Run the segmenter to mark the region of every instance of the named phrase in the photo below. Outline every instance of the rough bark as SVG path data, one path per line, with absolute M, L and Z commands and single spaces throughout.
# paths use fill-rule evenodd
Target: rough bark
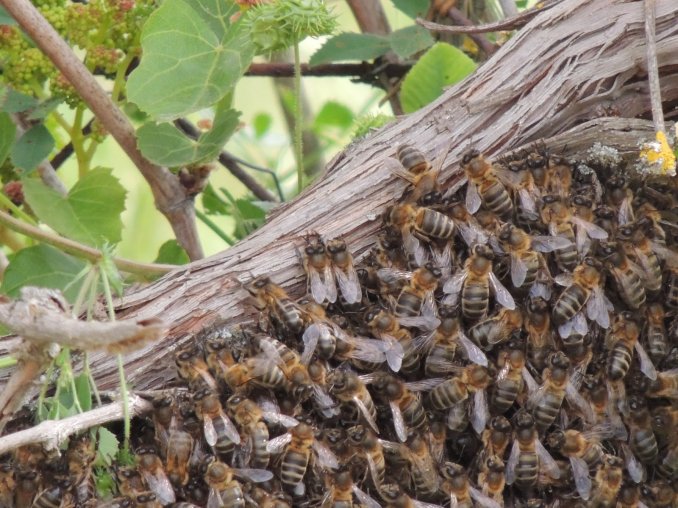
M 352 144 L 329 164 L 325 176 L 292 202 L 281 205 L 271 215 L 266 225 L 242 242 L 227 251 L 173 271 L 149 286 L 131 289 L 117 305 L 118 317 L 141 319 L 160 317 L 171 325 L 167 339 L 126 356 L 128 376 L 136 389 L 162 388 L 174 377 L 173 352 L 198 331 L 217 320 L 238 322 L 253 318 L 254 312 L 238 282 L 265 272 L 297 298 L 304 292 L 305 281 L 295 251 L 306 231 L 313 230 L 329 238 L 343 235 L 357 258 L 368 250 L 381 223 L 379 216 L 386 206 L 404 190 L 404 183 L 390 176 L 382 161 L 394 155 L 396 143 L 412 143 L 433 158 L 444 145 L 454 141 L 442 176 L 449 181 L 456 177 L 460 157 L 471 145 L 491 156 L 541 139 L 556 136 L 552 146 L 570 153 L 587 147 L 597 140 L 633 152 L 640 140 L 653 137 L 652 123 L 634 118 L 649 116 L 650 104 L 645 78 L 645 45 L 642 2 L 619 0 L 566 0 L 533 19 L 472 76 L 444 93 L 435 103 L 384 128 L 367 139 Z M 664 110 L 671 119 L 678 97 L 678 4 L 675 0 L 657 0 L 657 46 Z M 92 369 L 101 389 L 109 389 L 118 385 L 115 358 L 103 354 L 92 357 Z M 0 343 L 0 347 L 10 347 L 15 338 Z M 613 113 L 624 118 L 599 118 Z

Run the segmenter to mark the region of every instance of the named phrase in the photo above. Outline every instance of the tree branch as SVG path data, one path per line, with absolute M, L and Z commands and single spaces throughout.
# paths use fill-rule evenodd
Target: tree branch
M 469 33 L 468 35 L 488 57 L 495 53 L 499 46 L 489 41 L 484 34 Z M 447 16 L 460 26 L 472 26 L 473 22 L 468 18 L 457 8 L 455 7 L 449 9 Z
M 104 256 L 102 252 L 96 249 L 69 239 L 64 237 L 59 236 L 26 223 L 13 217 L 0 209 L 0 224 L 4 224 L 8 228 L 14 231 L 58 248 L 67 253 L 89 261 L 92 263 L 97 263 L 103 260 Z M 142 263 L 121 258 L 113 258 L 113 261 L 117 268 L 124 272 L 146 276 L 151 275 L 162 275 L 178 267 L 175 265 L 147 263 Z
M 647 67 L 649 88 L 653 122 L 655 126 L 655 131 L 665 133 L 665 125 L 662 104 L 657 55 L 655 25 L 655 0 L 644 0 L 644 10 L 647 59 Z
M 168 219 L 175 233 L 177 240 L 193 260 L 202 258 L 203 254 L 197 233 L 193 203 L 187 196 L 177 177 L 167 169 L 156 165 L 145 158 L 138 149 L 133 127 L 124 114 L 101 87 L 93 76 L 49 23 L 29 0 L 0 0 L 0 2 L 37 45 L 50 59 L 77 91 L 104 127 L 116 140 L 140 171 L 151 187 L 157 207 Z
M 349 76 L 357 77 L 362 82 L 373 83 L 376 78 L 375 72 L 383 73 L 389 78 L 400 79 L 411 69 L 411 63 L 393 62 L 377 64 L 366 62 L 360 63 L 334 63 L 311 66 L 307 64 L 301 64 L 301 70 L 302 76 L 311 77 L 338 76 Z M 244 76 L 287 77 L 293 77 L 294 73 L 293 64 L 282 62 L 268 62 L 264 63 L 252 63 Z
M 221 152 L 218 158 L 219 162 L 258 198 L 264 201 L 276 201 L 276 197 L 260 184 L 250 175 L 241 168 L 231 155 L 226 152 Z M 189 137 L 196 140 L 200 134 L 197 128 L 191 122 L 184 118 L 179 118 L 173 123 Z
M 0 438 L 0 455 L 10 452 L 21 446 L 38 443 L 42 443 L 46 450 L 58 450 L 59 446 L 68 437 L 96 426 L 123 419 L 123 404 L 121 400 L 83 413 L 59 420 L 47 420 L 28 429 L 13 433 Z M 130 395 L 129 400 L 129 413 L 131 417 L 151 412 L 153 408 L 152 403 L 136 395 Z

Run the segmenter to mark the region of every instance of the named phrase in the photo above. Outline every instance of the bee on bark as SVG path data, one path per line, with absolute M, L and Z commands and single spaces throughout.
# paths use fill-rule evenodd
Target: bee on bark
M 480 208 L 481 204 L 494 213 L 501 217 L 509 217 L 513 212 L 513 203 L 505 185 L 498 176 L 498 168 L 489 162 L 476 150 L 471 150 L 463 156 L 461 166 L 468 178 L 466 198 L 466 207 L 471 213 L 475 213 Z
M 165 504 L 176 502 L 176 498 L 174 490 L 168 478 L 161 460 L 156 451 L 153 447 L 142 446 L 135 451 L 138 471 L 144 479 L 150 489 L 157 498 L 160 503 Z
M 347 247 L 346 242 L 342 239 L 335 239 L 327 242 L 326 246 L 331 260 L 335 279 L 341 293 L 347 304 L 354 304 L 360 302 L 362 298 L 362 290 L 358 276 L 353 263 L 353 258 Z
M 337 292 L 331 260 L 319 235 L 315 235 L 315 238 L 307 237 L 302 256 L 302 264 L 307 276 L 307 281 L 308 291 L 316 302 L 321 304 L 325 301 L 332 303 L 336 302 L 337 296 Z
M 423 153 L 411 145 L 403 144 L 398 147 L 396 151 L 397 159 L 390 158 L 386 159 L 387 167 L 394 175 L 410 183 L 412 187 L 410 193 L 406 197 L 407 201 L 414 203 L 425 196 L 433 193 L 440 194 L 440 186 L 438 180 L 439 175 L 451 145 L 442 150 L 432 165 L 426 158 Z
M 646 293 L 643 283 L 639 274 L 640 270 L 626 255 L 619 247 L 617 243 L 607 242 L 600 245 L 600 253 L 606 267 L 615 281 L 619 296 L 630 309 L 635 310 L 639 309 L 646 303 Z
M 302 331 L 304 320 L 300 309 L 289 297 L 285 290 L 271 281 L 269 277 L 265 276 L 259 276 L 244 286 L 247 291 L 251 295 L 254 306 L 260 311 L 267 311 L 272 321 L 280 326 L 283 330 L 287 330 L 295 335 Z

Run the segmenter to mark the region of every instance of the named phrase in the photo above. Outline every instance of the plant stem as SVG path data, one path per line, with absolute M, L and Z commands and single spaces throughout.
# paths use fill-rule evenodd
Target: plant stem
M 303 158 L 302 135 L 302 113 L 301 90 L 301 67 L 300 60 L 299 41 L 294 43 L 294 79 L 295 101 L 294 145 L 295 151 L 295 156 L 297 164 L 297 188 L 299 193 L 302 191 L 304 182 L 304 169 Z
M 14 357 L 10 356 L 3 356 L 5 357 L 0 357 L 0 369 L 11 367 L 17 364 L 18 360 Z
M 71 142 L 75 153 L 78 166 L 78 174 L 81 179 L 86 174 L 89 169 L 89 165 L 84 145 L 84 139 L 82 135 L 82 128 L 84 108 L 80 103 L 75 110 L 75 114 L 72 128 L 71 129 Z
M 221 230 L 207 215 L 200 211 L 201 210 L 196 209 L 196 216 L 216 234 L 230 246 L 235 244 L 237 242 Z
M 4 193 L 0 192 L 0 207 L 5 208 L 12 212 L 15 216 L 20 218 L 29 224 L 33 226 L 37 226 L 37 224 L 33 218 L 28 215 L 15 205 Z M 4 224 L 11 229 L 17 231 L 8 224 Z

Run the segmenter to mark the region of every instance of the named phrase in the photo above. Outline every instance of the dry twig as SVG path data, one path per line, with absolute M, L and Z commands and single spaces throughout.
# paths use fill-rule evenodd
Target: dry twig
M 192 260 L 201 259 L 203 254 L 197 233 L 193 203 L 187 196 L 177 177 L 166 168 L 158 166 L 145 158 L 138 149 L 133 127 L 123 113 L 102 88 L 69 46 L 29 0 L 0 0 L 3 6 L 73 86 L 87 104 L 106 130 L 113 136 L 140 171 L 151 187 L 157 208 L 167 217 L 180 244 L 186 251 Z
M 665 133 L 665 128 L 658 68 L 656 41 L 655 20 L 655 0 L 644 0 L 644 12 L 647 55 L 647 67 L 652 116 L 656 132 L 661 132 Z

